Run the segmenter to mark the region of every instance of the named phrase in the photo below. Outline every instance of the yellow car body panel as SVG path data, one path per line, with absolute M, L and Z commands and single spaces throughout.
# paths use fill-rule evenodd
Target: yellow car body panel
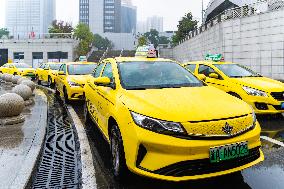
M 253 107 L 257 114 L 269 114 L 284 113 L 284 108 L 281 108 L 282 103 L 284 103 L 284 85 L 282 82 L 278 81 L 265 77 L 253 77 L 233 78 L 229 77 L 219 69 L 215 65 L 222 64 L 235 64 L 230 62 L 222 62 L 202 61 L 193 62 L 185 63 L 184 66 L 189 68 L 189 66 L 195 65 L 194 70 L 190 69 L 191 73 L 192 72 L 198 77 L 200 76 L 199 69 L 200 65 L 204 65 L 209 67 L 213 69 L 215 73 L 217 73 L 222 79 L 211 78 L 207 76 L 205 80 L 205 83 L 220 89 L 230 94 L 236 94 L 243 100 Z M 242 87 L 247 87 L 265 92 L 267 96 L 266 97 L 262 96 L 253 96 L 248 94 Z M 257 104 L 262 104 L 268 107 L 264 109 L 257 107 Z M 276 96 L 272 94 L 276 94 Z
M 119 74 L 118 63 L 125 62 L 133 62 L 146 61 L 153 62 L 170 61 L 170 60 L 151 58 L 121 58 L 115 58 L 107 59 L 97 66 L 96 70 L 99 74 L 88 81 L 84 88 L 87 109 L 92 119 L 103 134 L 107 141 L 110 143 L 109 131 L 111 122 L 115 121 L 121 133 L 124 148 L 126 164 L 129 170 L 140 175 L 157 179 L 173 181 L 180 181 L 205 178 L 227 174 L 238 171 L 252 166 L 264 160 L 263 152 L 258 148 L 261 146 L 260 137 L 260 133 L 261 129 L 258 122 L 252 130 L 245 131 L 247 127 L 253 123 L 251 107 L 241 100 L 233 97 L 211 86 L 171 88 L 139 90 L 127 90 L 122 87 Z M 219 171 L 187 176 L 174 176 L 163 174 L 158 171 L 169 166 L 189 161 L 205 161 L 209 162 L 209 152 L 210 148 L 229 144 L 239 143 L 247 140 L 249 149 L 256 149 L 259 153 L 259 157 L 252 161 L 242 165 Z M 237 136 L 226 139 L 199 139 L 181 138 L 158 133 L 148 130 L 137 125 L 132 118 L 131 111 L 151 118 L 173 122 L 181 123 L 190 136 L 202 134 L 206 135 L 219 136 L 221 128 L 227 123 L 236 126 L 234 132 Z M 109 64 L 111 64 L 113 78 L 115 78 L 115 87 L 101 86 L 94 85 L 97 76 L 104 76 L 104 71 Z M 137 164 L 139 153 L 139 149 L 142 144 L 145 147 L 147 152 L 140 164 Z M 243 131 L 244 133 L 236 134 Z
M 34 78 L 35 76 L 36 71 L 35 69 L 31 67 L 26 64 L 22 63 L 6 63 L 8 64 L 4 64 L 0 69 L 0 72 L 14 75 L 19 75 L 25 77 L 30 77 Z M 23 67 L 19 66 L 21 65 L 25 65 Z
M 38 68 L 36 70 L 36 74 L 38 78 L 38 80 L 46 82 L 50 79 L 51 83 L 54 83 L 55 81 L 56 76 L 57 78 L 56 72 L 57 74 L 57 69 L 60 67 L 61 63 L 45 63 L 47 64 L 43 64 Z M 53 66 L 58 65 L 55 67 Z
M 67 68 L 70 65 L 91 65 L 95 66 L 97 64 L 89 62 L 85 63 L 74 62 L 72 63 L 63 63 L 60 67 L 58 71 L 55 71 L 51 73 L 55 75 L 55 80 L 56 90 L 59 92 L 60 96 L 65 98 L 69 100 L 83 100 L 84 98 L 84 92 L 83 88 L 87 81 L 91 78 L 91 74 L 81 75 L 71 75 Z M 61 68 L 64 69 L 65 74 L 61 75 L 59 73 Z M 71 86 L 69 82 L 74 82 L 75 86 Z M 93 71 L 89 69 L 90 73 Z

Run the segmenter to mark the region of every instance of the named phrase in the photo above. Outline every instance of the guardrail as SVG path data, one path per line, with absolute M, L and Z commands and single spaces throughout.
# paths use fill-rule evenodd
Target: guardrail
M 261 0 L 256 3 L 226 10 L 221 13 L 215 17 L 199 27 L 189 32 L 187 36 L 182 40 L 178 43 L 178 45 L 196 36 L 212 27 L 217 24 L 231 19 L 240 18 L 249 16 L 259 14 L 264 12 L 273 11 L 284 8 L 284 0 Z

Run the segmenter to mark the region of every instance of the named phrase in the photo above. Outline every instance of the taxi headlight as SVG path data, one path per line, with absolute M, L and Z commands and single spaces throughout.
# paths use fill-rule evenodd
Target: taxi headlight
M 171 122 L 163 121 L 155 119 L 145 116 L 132 112 L 131 113 L 132 117 L 135 123 L 139 126 L 145 129 L 158 133 L 169 135 L 185 135 L 186 133 L 185 129 L 183 127 L 180 123 Z
M 72 87 L 79 87 L 81 85 L 77 83 L 72 81 L 68 81 L 68 84 Z
M 255 89 L 249 87 L 245 87 L 244 85 L 243 89 L 247 92 L 246 93 L 253 96 L 258 96 L 267 97 L 267 94 L 265 92 Z

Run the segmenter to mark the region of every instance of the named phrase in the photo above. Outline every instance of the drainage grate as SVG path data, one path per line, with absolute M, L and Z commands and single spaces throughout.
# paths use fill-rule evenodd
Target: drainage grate
M 42 156 L 40 160 L 36 174 L 34 179 L 32 188 L 79 188 L 80 185 L 79 180 L 80 175 L 79 172 L 77 148 L 74 131 L 71 123 L 69 119 L 66 111 L 59 102 L 55 99 L 53 94 L 47 95 L 49 103 L 48 125 L 46 139 L 42 152 Z

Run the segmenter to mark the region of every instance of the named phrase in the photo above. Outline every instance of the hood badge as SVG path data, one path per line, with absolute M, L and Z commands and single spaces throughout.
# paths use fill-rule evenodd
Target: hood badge
M 233 127 L 231 126 L 226 122 L 225 126 L 223 127 L 222 128 L 224 132 L 228 135 L 232 135 L 232 133 Z

